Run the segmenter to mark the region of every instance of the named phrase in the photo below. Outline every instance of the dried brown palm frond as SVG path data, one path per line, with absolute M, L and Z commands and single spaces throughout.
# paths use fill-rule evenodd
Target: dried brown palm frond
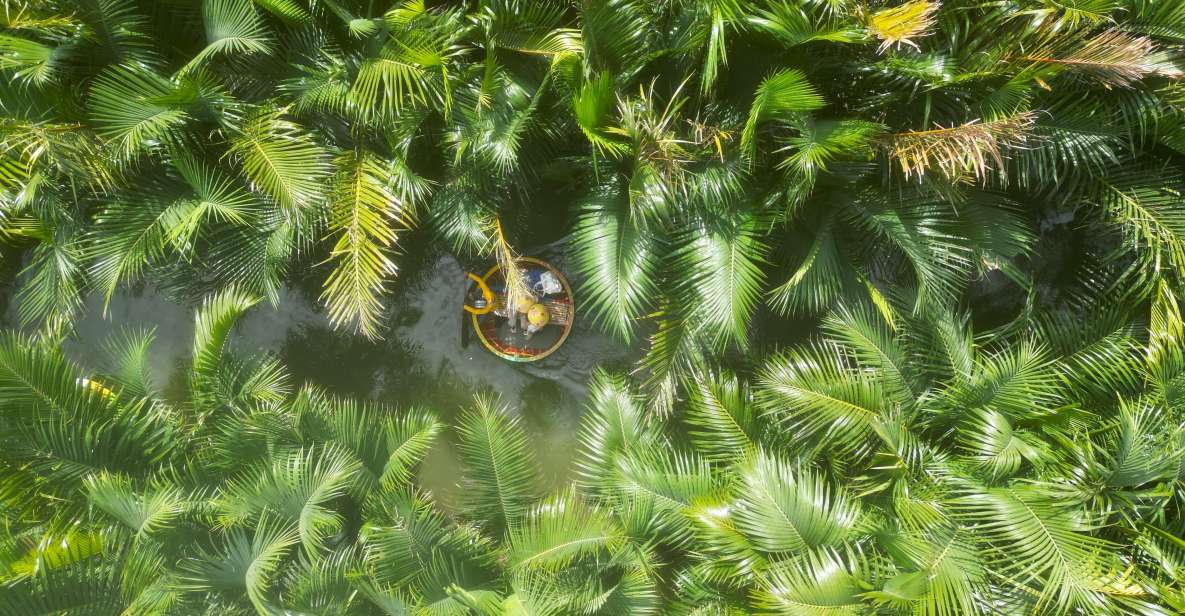
M 1066 70 L 1090 76 L 1109 86 L 1127 87 L 1147 76 L 1156 75 L 1177 78 L 1182 76 L 1181 70 L 1169 61 L 1165 55 L 1158 52 L 1151 38 L 1131 35 L 1113 28 L 1083 41 L 1075 41 L 1071 44 L 1052 44 L 1020 57 L 1019 61 L 1057 66 Z
M 882 41 L 877 52 L 882 53 L 892 47 L 898 47 L 903 44 L 918 48 L 913 39 L 927 35 L 926 31 L 934 25 L 936 13 L 940 7 L 939 3 L 926 0 L 916 0 L 876 12 L 867 17 L 864 24 L 871 34 Z
M 507 306 L 512 318 L 518 307 L 529 305 L 533 297 L 525 278 L 517 263 L 519 256 L 505 237 L 500 219 L 494 217 L 490 230 L 490 244 L 496 260 L 504 276 L 507 287 Z
M 972 121 L 958 126 L 889 134 L 883 138 L 882 144 L 890 157 L 898 162 L 906 178 L 919 177 L 935 168 L 951 180 L 963 180 L 972 177 L 981 181 L 989 171 L 1003 169 L 1006 149 L 1023 146 L 1031 137 L 1031 128 L 1035 120 L 1036 112 L 1025 112 L 989 122 Z

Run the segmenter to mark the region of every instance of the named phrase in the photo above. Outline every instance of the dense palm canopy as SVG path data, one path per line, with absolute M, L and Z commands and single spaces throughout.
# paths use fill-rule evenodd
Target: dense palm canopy
M 145 361 L 152 333 L 130 332 L 111 341 L 109 366 L 86 374 L 49 341 L 11 333 L 0 338 L 0 492 L 6 522 L 0 560 L 0 602 L 5 614 L 924 614 L 1173 614 L 1185 609 L 1185 429 L 1182 425 L 1185 329 L 1177 298 L 1162 286 L 1141 313 L 1099 308 L 1088 321 L 1057 311 L 975 337 L 965 314 L 937 309 L 912 313 L 913 298 L 891 298 L 883 308 L 834 310 L 818 339 L 765 359 L 751 378 L 701 366 L 675 418 L 659 420 L 625 375 L 597 372 L 580 435 L 574 480 L 546 490 L 521 423 L 493 400 L 480 397 L 449 427 L 428 411 L 334 398 L 313 386 L 297 387 L 274 360 L 239 355 L 229 341 L 234 322 L 259 299 L 234 289 L 206 300 L 198 311 L 188 394 L 179 402 L 161 394 Z M 417 485 L 417 467 L 434 443 L 451 432 L 462 460 L 460 490 L 444 504 Z
M 1185 2 L 1178 0 L 467 0 L 0 0 L 0 237 L 18 268 L 14 311 L 26 332 L 0 335 L 0 613 L 585 614 L 1170 614 L 1185 611 L 1185 354 L 1180 271 L 1185 267 L 1185 63 Z M 453 422 L 440 413 L 337 398 L 293 379 L 278 360 L 240 355 L 228 343 L 237 317 L 311 271 L 330 319 L 345 330 L 380 338 L 402 241 L 414 230 L 461 257 L 499 258 L 538 220 L 563 220 L 583 317 L 645 352 L 633 374 L 595 374 L 573 480 L 556 489 L 541 480 L 525 430 L 496 399 L 479 398 Z M 152 334 L 132 330 L 111 340 L 109 365 L 81 368 L 58 349 L 88 299 L 143 283 L 202 300 L 185 396 L 165 395 L 145 365 Z M 464 464 L 455 498 L 428 492 L 417 479 L 419 462 L 439 443 L 453 443 Z M 770 351 L 767 322 L 804 324 L 810 340 Z

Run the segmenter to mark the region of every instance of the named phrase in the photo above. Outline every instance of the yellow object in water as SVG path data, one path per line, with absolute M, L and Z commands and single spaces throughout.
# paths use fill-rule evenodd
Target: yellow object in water
M 550 314 L 545 305 L 541 303 L 536 303 L 529 308 L 527 315 L 529 323 L 538 328 L 546 326 L 550 319 Z

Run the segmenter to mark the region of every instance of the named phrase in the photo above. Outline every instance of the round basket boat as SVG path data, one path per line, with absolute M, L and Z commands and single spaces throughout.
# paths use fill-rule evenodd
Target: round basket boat
M 541 299 L 549 314 L 548 324 L 528 338 L 523 332 L 511 332 L 509 319 L 497 313 L 502 312 L 506 302 L 506 283 L 500 267 L 496 264 L 481 276 L 469 274 L 471 281 L 466 296 L 465 308 L 477 337 L 489 351 L 502 358 L 517 362 L 529 362 L 541 360 L 560 348 L 572 330 L 575 312 L 570 283 L 559 270 L 543 260 L 521 256 L 515 263 L 525 271 L 529 282 L 538 279 L 545 272 L 549 272 L 561 283 L 562 291 L 548 294 Z

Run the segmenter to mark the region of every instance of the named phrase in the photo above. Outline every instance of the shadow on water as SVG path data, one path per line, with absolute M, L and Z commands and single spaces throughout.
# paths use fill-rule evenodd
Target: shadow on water
M 564 347 L 541 362 L 518 365 L 493 356 L 474 339 L 462 346 L 462 306 L 466 270 L 450 255 L 418 254 L 388 301 L 388 332 L 378 342 L 332 328 L 316 298 L 316 282 L 283 289 L 276 305 L 262 303 L 242 318 L 230 340 L 239 353 L 274 353 L 286 363 L 295 383 L 314 383 L 337 395 L 362 397 L 400 408 L 416 406 L 430 409 L 449 424 L 480 395 L 494 396 L 522 420 L 549 484 L 556 485 L 569 475 L 580 417 L 586 404 L 588 375 L 598 366 L 626 367 L 634 358 L 630 350 L 579 321 Z M 125 328 L 155 328 L 156 340 L 149 356 L 156 384 L 169 394 L 183 396 L 192 341 L 194 305 L 178 305 L 149 286 L 117 293 L 104 313 L 102 296 L 91 296 L 65 351 L 89 368 L 103 367 L 102 341 Z M 455 434 L 449 432 L 423 464 L 421 481 L 448 502 L 455 494 L 458 466 L 455 455 Z M 525 252 L 565 267 L 564 244 L 560 242 Z

